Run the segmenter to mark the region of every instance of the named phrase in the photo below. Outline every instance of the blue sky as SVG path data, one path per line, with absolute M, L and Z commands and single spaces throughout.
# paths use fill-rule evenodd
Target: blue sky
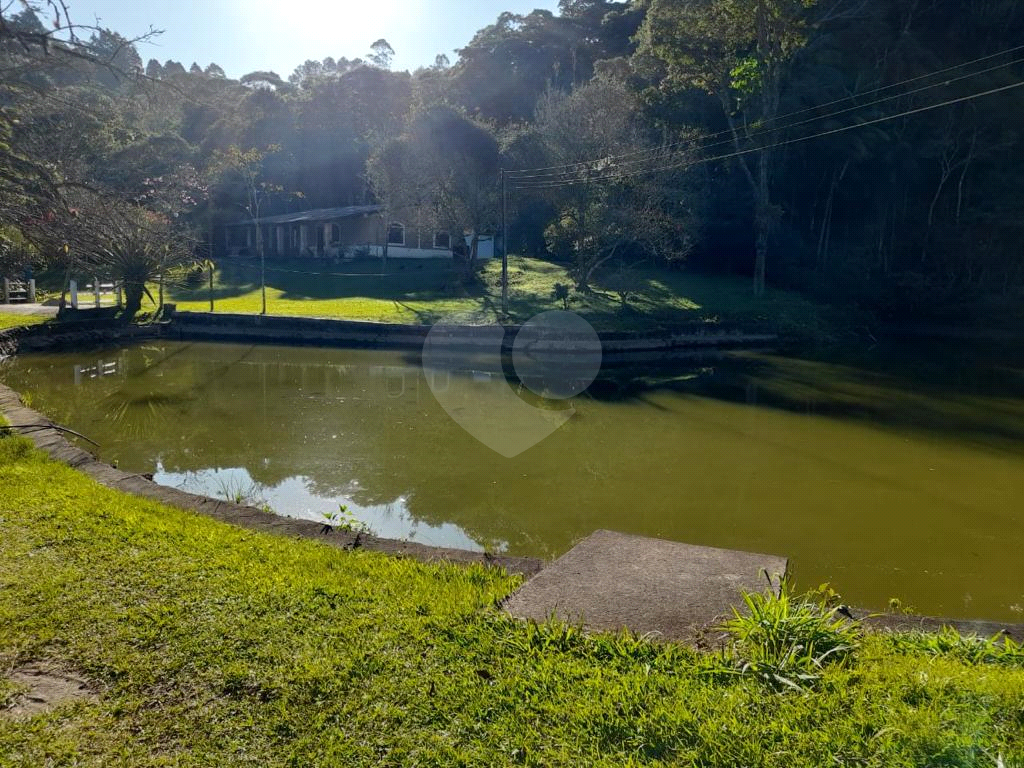
M 431 64 L 438 53 L 446 53 L 454 63 L 453 49 L 464 46 L 477 30 L 493 22 L 501 12 L 527 13 L 536 7 L 556 11 L 558 0 L 291 0 L 208 0 L 70 0 L 71 17 L 78 23 L 92 23 L 98 16 L 101 24 L 131 38 L 145 32 L 150 25 L 165 32 L 152 43 L 138 46 L 142 61 L 174 59 L 189 67 L 194 60 L 204 67 L 214 60 L 233 78 L 254 70 L 269 69 L 286 78 L 296 66 L 308 59 L 366 56 L 371 43 L 383 36 L 397 52 L 393 69 L 410 69 Z

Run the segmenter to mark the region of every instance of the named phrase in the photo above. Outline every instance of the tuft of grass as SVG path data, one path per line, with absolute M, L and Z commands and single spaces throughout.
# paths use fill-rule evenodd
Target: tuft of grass
M 592 635 L 560 622 L 520 623 L 495 608 L 520 582 L 493 568 L 431 564 L 248 531 L 108 489 L 36 452 L 24 438 L 0 437 L 0 672 L 42 660 L 73 670 L 91 680 L 99 696 L 28 719 L 0 718 L 0 764 L 7 766 L 404 766 L 755 765 L 776 768 L 833 765 L 994 765 L 998 755 L 1008 767 L 1024 761 L 1024 666 L 938 647 L 928 654 L 885 635 L 865 634 L 843 663 L 821 663 L 816 684 L 792 696 L 751 675 L 721 674 L 721 657 L 625 633 Z M 786 629 L 764 635 L 765 651 L 757 651 L 757 629 L 744 633 L 743 652 L 757 658 L 784 658 L 791 638 L 819 638 L 824 632 L 818 615 L 808 631 L 796 600 L 783 609 L 774 604 L 763 608 L 770 625 Z M 0 683 L 0 703 L 10 689 Z
M 743 593 L 744 609 L 734 608 L 733 618 L 722 624 L 733 640 L 729 656 L 723 660 L 743 675 L 748 675 L 777 689 L 784 688 L 800 690 L 820 682 L 826 664 L 847 665 L 860 644 L 863 632 L 858 622 L 849 620 L 838 613 L 839 607 L 830 607 L 829 602 L 814 595 L 794 596 L 788 583 L 783 581 L 778 592 Z
M 245 481 L 233 475 L 229 475 L 216 478 L 216 496 L 232 503 L 257 507 L 262 507 L 266 505 L 266 501 L 263 497 L 263 489 L 253 481 Z
M 989 664 L 1004 665 L 1024 668 L 1024 644 L 1018 643 L 1009 637 L 999 636 L 988 638 L 972 635 L 965 636 L 948 627 L 936 633 L 906 633 L 893 636 L 893 644 L 902 651 L 923 654 L 935 657 L 954 658 L 970 665 Z

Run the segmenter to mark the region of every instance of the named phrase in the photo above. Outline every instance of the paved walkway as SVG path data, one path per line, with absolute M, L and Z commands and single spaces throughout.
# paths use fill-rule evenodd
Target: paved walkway
M 53 317 L 57 315 L 58 307 L 54 305 L 19 303 L 6 304 L 0 303 L 0 313 L 19 315 L 36 315 Z

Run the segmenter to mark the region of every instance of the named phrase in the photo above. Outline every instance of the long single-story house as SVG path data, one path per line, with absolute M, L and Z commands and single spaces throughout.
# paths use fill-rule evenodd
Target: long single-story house
M 365 205 L 311 210 L 244 220 L 224 227 L 224 255 L 256 254 L 257 228 L 261 229 L 264 252 L 266 256 L 348 259 L 364 256 L 386 256 L 390 258 L 441 258 L 451 254 L 453 237 L 449 232 L 432 230 L 399 221 L 385 222 L 382 206 Z M 477 258 L 488 259 L 494 257 L 494 236 L 489 234 L 479 236 Z M 472 242 L 472 234 L 464 234 L 467 246 Z

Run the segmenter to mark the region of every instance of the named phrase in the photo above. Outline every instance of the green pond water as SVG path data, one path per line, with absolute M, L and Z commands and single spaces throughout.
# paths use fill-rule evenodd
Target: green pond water
M 510 385 L 499 364 L 466 359 L 430 376 L 443 375 L 445 410 L 431 389 L 416 353 L 157 341 L 131 347 L 23 356 L 0 363 L 0 378 L 49 417 L 98 441 L 101 457 L 129 471 L 152 472 L 159 483 L 264 504 L 280 514 L 321 520 L 343 503 L 379 536 L 552 558 L 598 528 L 788 556 L 799 587 L 829 582 L 851 603 L 882 609 L 893 596 L 920 611 L 942 615 L 1024 621 L 1024 355 L 1005 350 L 922 348 L 875 349 L 833 357 L 744 352 L 680 359 L 669 364 L 606 368 L 586 392 L 567 401 L 549 401 L 523 392 L 508 412 Z M 490 435 L 547 419 L 555 431 L 512 459 L 498 454 L 461 428 L 477 413 Z

